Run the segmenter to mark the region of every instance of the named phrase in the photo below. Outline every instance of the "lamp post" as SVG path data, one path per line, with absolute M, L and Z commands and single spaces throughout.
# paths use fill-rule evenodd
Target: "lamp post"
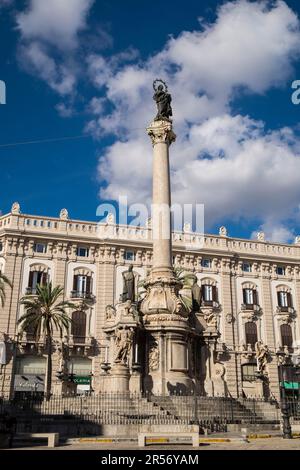
M 285 385 L 284 387 L 285 371 L 285 367 L 282 363 L 279 367 L 280 390 L 281 404 L 281 409 L 283 424 L 283 438 L 286 439 L 292 439 L 292 435 L 290 421 L 289 405 L 286 398 Z

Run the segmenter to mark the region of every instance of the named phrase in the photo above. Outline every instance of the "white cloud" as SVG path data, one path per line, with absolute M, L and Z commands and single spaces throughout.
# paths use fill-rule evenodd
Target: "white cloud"
M 219 8 L 216 21 L 212 24 L 203 24 L 200 31 L 185 32 L 169 40 L 163 50 L 144 62 L 115 67 L 101 56 L 93 55 L 88 58 L 90 79 L 100 88 L 105 87 L 107 100 L 113 111 L 108 115 L 103 112 L 89 123 L 88 128 L 96 137 L 106 133 L 114 134 L 123 140 L 110 146 L 100 158 L 100 178 L 107 182 L 106 188 L 101 190 L 101 196 L 114 199 L 121 193 L 127 193 L 131 202 L 144 202 L 149 199 L 151 188 L 151 146 L 144 129 L 155 113 L 151 85 L 154 78 L 161 77 L 167 81 L 173 98 L 173 109 L 175 128 L 178 138 L 171 150 L 171 165 L 174 202 L 205 202 L 206 228 L 227 218 L 253 220 L 260 224 L 271 219 L 274 227 L 281 226 L 281 222 L 292 215 L 299 200 L 300 193 L 296 176 L 300 171 L 299 143 L 289 128 L 266 134 L 262 123 L 245 116 L 232 116 L 230 105 L 235 96 L 242 92 L 261 94 L 273 87 L 283 85 L 291 74 L 293 62 L 298 55 L 300 43 L 299 22 L 292 10 L 282 1 L 275 2 L 271 7 L 269 2 L 251 2 L 241 0 L 228 3 Z M 283 236 L 277 229 L 277 236 Z
M 45 81 L 57 94 L 64 96 L 73 94 L 81 71 L 81 64 L 77 57 L 78 45 L 78 35 L 87 28 L 87 16 L 95 0 L 54 0 L 48 1 L 30 0 L 29 7 L 25 11 L 17 13 L 16 18 L 17 25 L 20 32 L 20 42 L 18 52 L 20 62 L 27 71 Z M 62 115 L 66 113 L 59 104 L 57 108 Z
M 30 40 L 41 40 L 53 45 L 60 49 L 72 49 L 77 46 L 77 36 L 78 32 L 86 28 L 86 16 L 95 0 L 53 0 L 49 1 L 31 0 L 28 10 L 17 15 L 17 23 L 22 35 L 23 39 Z
M 66 95 L 72 93 L 76 82 L 76 77 L 73 69 L 63 64 L 58 63 L 48 55 L 44 47 L 38 42 L 31 42 L 31 43 L 20 47 L 19 51 L 20 59 L 24 68 L 33 73 L 38 74 L 41 79 L 46 81 L 51 88 L 61 95 Z

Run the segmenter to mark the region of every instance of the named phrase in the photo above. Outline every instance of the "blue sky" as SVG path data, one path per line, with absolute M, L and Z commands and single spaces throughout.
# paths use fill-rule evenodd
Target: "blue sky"
M 151 195 L 151 144 L 144 130 L 156 111 L 152 99 L 152 80 L 158 76 L 168 80 L 174 103 L 174 125 L 178 140 L 171 150 L 173 201 L 205 204 L 206 231 L 217 232 L 219 226 L 225 223 L 231 236 L 251 237 L 256 230 L 264 230 L 268 238 L 277 241 L 291 241 L 300 231 L 299 205 L 300 201 L 299 115 L 300 107 L 291 103 L 291 83 L 300 77 L 300 53 L 299 1 L 253 2 L 243 0 L 232 2 L 184 0 L 159 2 L 150 8 L 148 1 L 36 0 L 28 1 L 0 0 L 0 79 L 7 83 L 7 105 L 0 105 L 0 209 L 6 214 L 14 201 L 18 201 L 24 213 L 56 216 L 62 207 L 68 208 L 71 218 L 96 220 L 96 209 L 101 201 L 116 199 L 120 193 L 128 195 L 129 202 L 149 203 Z M 11 146 L 5 144 L 77 137 L 73 139 Z

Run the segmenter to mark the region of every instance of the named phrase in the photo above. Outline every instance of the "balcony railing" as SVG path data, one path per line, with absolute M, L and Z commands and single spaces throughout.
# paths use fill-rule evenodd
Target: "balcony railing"
M 91 293 L 87 292 L 75 291 L 71 291 L 71 298 L 76 299 L 74 298 L 81 299 L 85 299 L 92 300 L 94 299 L 94 295 Z
M 26 295 L 36 295 L 37 292 L 36 287 L 27 287 L 26 290 Z
M 277 306 L 277 313 L 286 313 L 293 314 L 295 310 L 293 307 L 283 306 Z
M 204 307 L 220 308 L 219 307 L 219 302 L 218 302 L 214 300 L 202 300 L 201 302 L 201 306 Z
M 246 310 L 258 312 L 260 311 L 260 306 L 256 304 L 245 304 L 245 303 L 241 305 L 241 309 L 244 310 Z

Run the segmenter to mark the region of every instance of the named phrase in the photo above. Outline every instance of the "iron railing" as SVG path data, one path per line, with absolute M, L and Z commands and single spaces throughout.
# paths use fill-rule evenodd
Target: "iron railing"
M 237 424 L 242 423 L 254 424 L 273 423 L 279 423 L 281 418 L 279 402 L 260 399 L 217 397 L 210 397 L 194 395 L 188 395 L 156 396 L 149 394 L 115 393 L 102 393 L 97 395 L 64 397 L 60 396 L 52 396 L 48 402 L 41 397 L 27 394 L 12 400 L 1 400 L 0 405 L 0 415 L 5 412 L 18 417 L 18 423 L 23 420 L 40 421 L 68 419 L 88 421 L 100 424 L 201 424 L 206 423 L 208 425 L 222 428 L 229 423 Z M 300 401 L 293 400 L 290 404 L 290 412 L 300 420 Z

